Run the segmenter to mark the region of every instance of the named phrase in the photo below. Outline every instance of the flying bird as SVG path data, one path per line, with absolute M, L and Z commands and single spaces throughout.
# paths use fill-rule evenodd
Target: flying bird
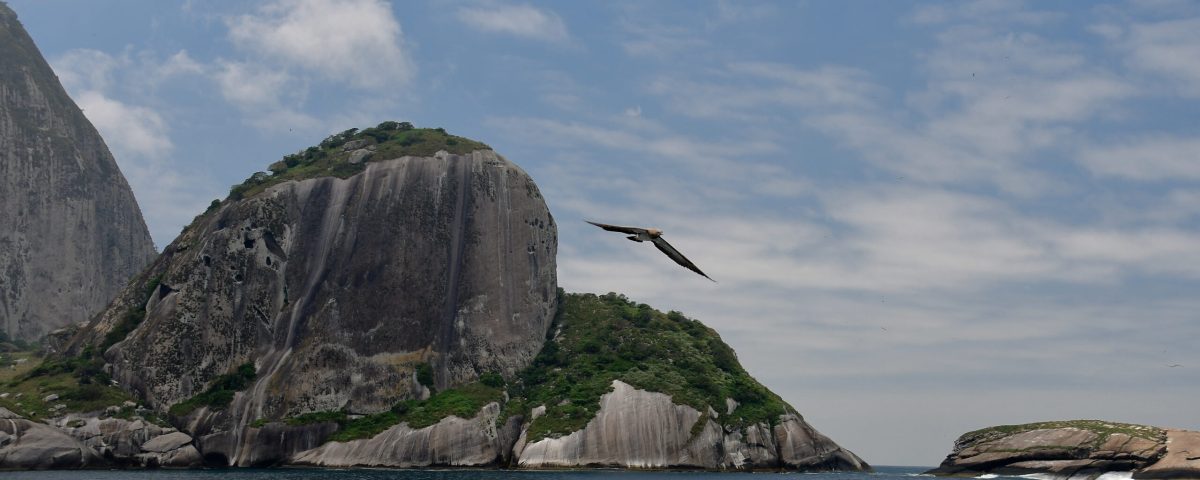
M 655 228 L 649 228 L 631 227 L 611 225 L 593 222 L 585 220 L 586 222 L 608 231 L 618 232 L 629 234 L 627 238 L 632 241 L 639 242 L 650 241 L 661 251 L 678 264 L 716 283 L 717 282 L 700 270 L 697 266 L 662 238 L 663 230 Z

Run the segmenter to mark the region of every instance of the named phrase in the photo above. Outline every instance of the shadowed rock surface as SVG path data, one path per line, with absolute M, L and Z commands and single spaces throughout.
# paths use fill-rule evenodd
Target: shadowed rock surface
M 8 5 L 0 2 L 0 226 L 0 329 L 11 337 L 32 340 L 60 327 L 84 321 L 104 307 L 129 279 L 155 257 L 154 247 L 133 194 L 102 138 L 68 95 Z
M 1091 420 L 1077 420 L 994 427 L 967 433 L 956 440 L 954 450 L 938 468 L 929 472 L 937 475 L 976 476 L 981 474 L 1020 475 L 1040 473 L 1079 478 L 1095 478 L 1107 472 L 1133 472 L 1134 478 L 1200 478 L 1200 432 L 1166 430 L 1156 427 Z
M 299 428 L 289 431 L 299 437 L 282 441 L 290 451 L 264 456 L 261 450 L 278 448 L 280 439 L 262 437 L 248 424 L 260 419 L 279 419 L 311 412 L 336 410 L 356 414 L 378 413 L 403 400 L 428 394 L 414 373 L 419 365 L 431 365 L 435 386 L 445 388 L 475 380 L 484 371 L 510 376 L 525 367 L 540 350 L 556 307 L 556 226 L 535 184 L 521 169 L 488 149 L 469 153 L 373 160 L 348 178 L 325 176 L 276 183 L 241 200 L 229 200 L 198 218 L 107 309 L 73 339 L 69 349 L 75 353 L 115 343 L 103 353 L 115 379 L 161 412 L 211 388 L 217 378 L 248 363 L 256 374 L 251 384 L 234 395 L 228 406 L 201 406 L 183 418 L 187 431 L 197 438 L 205 457 L 243 466 L 277 462 L 294 452 L 316 447 L 323 436 Z M 141 308 L 145 318 L 122 340 L 113 336 Z

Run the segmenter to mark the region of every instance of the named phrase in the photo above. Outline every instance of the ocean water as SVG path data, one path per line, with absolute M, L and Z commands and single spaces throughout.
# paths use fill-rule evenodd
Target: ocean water
M 665 472 L 646 472 L 610 470 L 563 471 L 452 470 L 321 469 L 222 469 L 200 470 L 113 470 L 0 472 L 0 478 L 7 480 L 75 480 L 86 479 L 109 480 L 365 480 L 605 480 L 635 480 L 732 479 L 861 480 L 911 480 L 931 467 L 893 467 L 883 466 L 870 473 L 765 473 Z

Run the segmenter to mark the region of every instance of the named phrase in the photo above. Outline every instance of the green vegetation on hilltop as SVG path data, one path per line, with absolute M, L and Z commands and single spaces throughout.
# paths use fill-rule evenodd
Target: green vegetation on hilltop
M 557 330 L 530 367 L 523 372 L 511 390 L 513 399 L 505 408 L 505 414 L 529 414 L 534 407 L 545 405 L 547 413 L 532 422 L 528 437 L 531 442 L 541 438 L 560 436 L 583 428 L 598 412 L 600 397 L 611 390 L 613 380 L 619 380 L 640 389 L 668 394 L 675 403 L 688 405 L 705 413 L 710 406 L 720 414 L 718 421 L 727 426 L 738 427 L 760 422 L 772 424 L 790 408 L 783 400 L 757 382 L 742 368 L 733 351 L 714 330 L 677 312 L 662 313 L 644 304 L 634 303 L 622 295 L 610 293 L 599 296 L 592 294 L 565 294 L 560 297 L 560 314 L 556 320 Z M 726 398 L 732 398 L 740 404 L 731 415 L 726 415 Z
M 1110 435 L 1118 433 L 1160 442 L 1164 441 L 1166 433 L 1163 429 L 1151 426 L 1094 420 L 1069 420 L 1067 421 L 1052 421 L 1013 425 L 1003 425 L 990 427 L 969 432 L 961 435 L 956 444 L 961 445 L 983 443 L 1009 436 L 1034 430 L 1068 428 L 1074 428 L 1088 431 L 1098 434 L 1093 446 L 1097 447 L 1105 442 Z
M 284 156 L 281 160 L 270 165 L 269 172 L 257 172 L 241 184 L 232 187 L 228 198 L 235 200 L 252 196 L 263 191 L 268 187 L 285 181 L 330 176 L 345 178 L 361 172 L 369 161 L 394 159 L 404 156 L 431 156 L 441 149 L 453 154 L 464 154 L 479 150 L 490 150 L 489 146 L 480 142 L 449 134 L 442 128 L 416 128 L 409 122 L 385 121 L 376 126 L 362 130 L 354 128 L 329 136 L 318 145 Z M 367 149 L 371 154 L 355 163 L 349 161 L 359 149 Z

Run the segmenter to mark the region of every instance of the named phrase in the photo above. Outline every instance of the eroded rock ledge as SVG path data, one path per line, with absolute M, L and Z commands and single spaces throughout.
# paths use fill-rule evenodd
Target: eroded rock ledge
M 967 433 L 956 440 L 954 450 L 939 467 L 927 473 L 945 476 L 976 476 L 982 474 L 1019 475 L 1041 473 L 1069 478 L 1092 479 L 1109 472 L 1132 472 L 1134 478 L 1200 478 L 1200 432 L 1091 420 L 1077 420 L 992 427 Z

